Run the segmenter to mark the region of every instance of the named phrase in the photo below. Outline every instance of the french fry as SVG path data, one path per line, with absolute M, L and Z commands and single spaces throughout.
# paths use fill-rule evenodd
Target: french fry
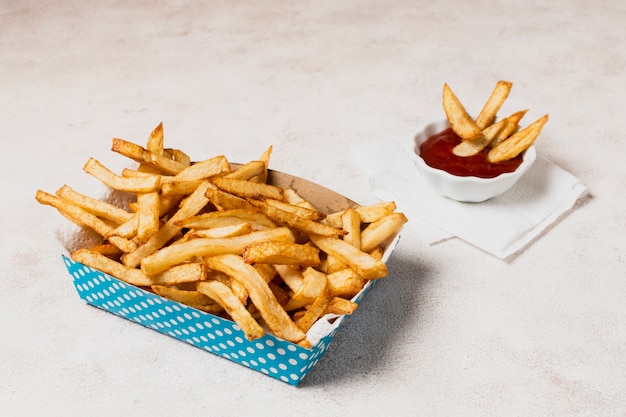
M 273 146 L 269 146 L 263 153 L 260 157 L 259 160 L 263 162 L 265 166 L 264 171 L 260 174 L 250 179 L 252 182 L 266 183 L 268 178 L 268 169 L 271 156 L 273 150 Z
M 335 296 L 351 298 L 357 294 L 363 287 L 366 281 L 351 268 L 345 268 L 327 275 L 327 280 L 328 290 Z
M 357 248 L 361 248 L 361 220 L 360 216 L 356 210 L 352 208 L 348 208 L 342 215 L 341 218 L 342 224 L 342 228 L 346 233 L 342 239 Z
M 296 265 L 274 264 L 274 268 L 285 284 L 289 287 L 292 292 L 297 292 L 300 288 L 304 280 L 301 269 Z
M 266 162 L 258 160 L 256 161 L 251 161 L 247 163 L 240 166 L 234 170 L 224 176 L 228 178 L 243 180 L 249 180 L 255 177 L 257 177 L 265 173 L 266 169 Z
M 68 219 L 81 226 L 90 228 L 101 236 L 107 236 L 113 228 L 96 216 L 90 213 L 68 201 L 55 195 L 50 194 L 38 189 L 36 195 L 36 199 L 39 203 L 51 206 L 55 208 Z M 137 246 L 135 243 L 127 239 L 113 236 L 108 238 L 109 242 L 117 247 L 124 252 L 134 250 Z
M 77 192 L 67 185 L 64 185 L 56 191 L 56 195 L 70 201 L 79 207 L 103 219 L 107 219 L 119 224 L 121 224 L 129 220 L 133 215 L 133 214 L 123 209 L 101 200 L 95 199 Z
M 263 241 L 245 246 L 243 250 L 243 257 L 245 262 L 251 264 L 257 263 L 288 264 L 293 264 L 307 266 L 320 265 L 319 250 L 315 247 L 309 245 L 283 241 Z
M 369 252 L 382 243 L 390 237 L 398 232 L 408 220 L 404 214 L 399 212 L 393 212 L 372 223 L 365 227 L 361 233 L 361 250 L 365 252 Z
M 526 112 L 526 110 L 514 113 L 510 116 L 490 125 L 483 130 L 484 137 L 474 141 L 463 141 L 453 148 L 453 153 L 458 156 L 471 156 L 476 154 L 488 147 L 492 147 L 498 144 L 507 138 L 518 126 L 520 120 Z
M 260 210 L 272 220 L 280 224 L 285 224 L 304 233 L 325 236 L 339 236 L 345 234 L 343 230 L 332 227 L 325 224 L 300 217 L 296 214 L 281 209 L 268 203 L 264 198 L 259 200 L 249 200 L 249 203 Z
M 202 281 L 206 279 L 207 275 L 206 265 L 201 262 L 194 262 L 192 263 L 187 263 L 174 266 L 155 276 L 150 277 L 155 284 L 172 286 L 184 283 Z
M 315 245 L 328 254 L 335 256 L 356 271 L 362 277 L 366 279 L 377 279 L 386 276 L 388 273 L 386 265 L 380 260 L 376 259 L 367 253 L 336 237 L 311 236 L 311 239 Z
M 223 307 L 233 319 L 242 329 L 248 340 L 253 340 L 263 336 L 265 333 L 259 324 L 250 314 L 240 300 L 232 291 L 228 286 L 218 281 L 207 281 L 199 283 L 197 287 L 198 291 L 212 299 Z
M 358 305 L 354 302 L 350 300 L 344 298 L 338 297 L 334 297 L 323 314 L 349 315 L 353 313 L 356 309 Z
M 96 244 L 90 247 L 89 249 L 100 254 L 112 259 L 119 259 L 119 257 L 123 252 L 119 248 L 114 245 L 110 243 L 104 243 L 100 244 Z
M 322 213 L 316 210 L 300 206 L 269 198 L 263 199 L 267 204 L 275 207 L 279 209 L 284 211 L 289 212 L 301 218 L 310 220 L 314 221 L 318 221 L 324 219 L 325 215 Z
M 183 180 L 181 181 L 167 181 L 162 184 L 161 189 L 161 194 L 164 196 L 183 196 L 191 194 L 199 186 L 200 186 L 203 180 Z
M 252 233 L 254 230 L 253 226 L 249 223 L 239 220 L 239 222 L 234 224 L 226 225 L 209 229 L 198 230 L 191 232 L 191 236 L 195 238 L 225 238 L 239 236 L 247 234 Z M 223 219 L 229 219 L 228 217 Z
M 447 84 L 444 84 L 443 95 L 443 107 L 448 119 L 450 126 L 455 133 L 463 140 L 473 141 L 478 140 L 483 137 L 482 130 L 478 127 L 476 123 L 467 112 L 456 96 Z
M 489 143 L 489 147 L 493 148 L 506 139 L 518 129 L 519 123 L 528 110 L 522 110 L 514 113 L 502 120 L 504 125 L 500 129 L 496 128 L 494 133 L 488 135 L 491 136 L 491 142 Z M 496 126 L 500 123 L 496 123 L 491 126 Z
M 87 249 L 80 249 L 72 252 L 70 255 L 72 259 L 83 264 L 108 274 L 128 283 L 137 286 L 149 286 L 155 284 L 154 280 L 145 275 L 143 272 L 135 268 L 128 267 L 97 252 Z
M 156 294 L 174 301 L 189 305 L 195 305 L 197 306 L 213 304 L 216 302 L 213 299 L 196 290 L 181 290 L 170 286 L 160 285 L 152 285 L 151 288 Z
M 190 157 L 186 153 L 179 149 L 171 148 L 165 148 L 162 153 L 182 165 L 187 167 L 191 165 L 191 161 Z
M 212 183 L 222 190 L 242 198 L 250 197 L 251 198 L 256 198 L 265 197 L 278 200 L 283 200 L 282 189 L 276 186 L 264 183 L 258 183 L 250 181 L 224 177 L 216 177 L 211 179 Z
M 178 221 L 196 214 L 205 207 L 208 202 L 205 193 L 209 183 L 206 181 L 201 185 L 190 196 L 185 199 L 180 208 L 165 224 L 144 243 L 134 250 L 122 256 L 122 260 L 125 265 L 132 267 L 137 267 L 143 259 L 162 247 L 178 233 L 183 229 L 176 224 Z
M 305 339 L 305 334 L 295 324 L 286 312 L 278 302 L 266 283 L 259 273 L 250 265 L 246 264 L 240 256 L 234 255 L 220 255 L 222 256 L 209 257 L 206 262 L 209 268 L 221 271 L 231 276 L 242 283 L 249 292 L 250 298 L 262 316 L 264 321 L 274 334 L 283 339 L 296 343 Z
M 137 213 L 137 232 L 136 236 L 139 242 L 144 242 L 148 240 L 148 238 L 158 231 L 160 224 L 160 200 L 158 192 L 154 191 L 155 192 L 143 193 L 137 193 L 137 201 L 139 205 L 139 209 Z
M 310 304 L 325 291 L 328 285 L 327 275 L 311 267 L 306 267 L 302 272 L 302 276 L 303 278 L 301 284 L 297 289 L 292 297 L 284 307 L 288 311 L 296 310 Z
M 502 142 L 490 150 L 487 157 L 490 162 L 494 163 L 513 158 L 532 145 L 540 133 L 548 119 L 548 115 L 545 115 Z
M 172 182 L 189 181 L 196 181 L 205 179 L 220 175 L 224 175 L 230 173 L 230 165 L 225 156 L 219 155 L 193 164 L 187 167 L 168 180 Z
M 153 130 L 150 134 L 147 143 L 147 149 L 151 152 L 158 154 L 163 154 L 164 150 L 164 136 L 163 125 L 161 121 Z
M 188 166 L 185 164 L 177 161 L 160 154 L 152 152 L 134 143 L 118 138 L 113 138 L 111 150 L 134 160 L 139 163 L 145 164 L 154 168 L 167 175 L 175 175 L 184 170 Z
M 312 204 L 301 196 L 294 190 L 291 188 L 285 188 L 283 191 L 284 198 L 286 203 L 296 206 L 306 208 L 314 211 L 318 211 Z
M 362 223 L 371 223 L 388 214 L 395 211 L 397 207 L 395 201 L 390 201 L 386 202 L 381 202 L 363 206 L 359 206 L 354 208 L 359 215 Z M 341 210 L 327 215 L 323 222 L 337 228 L 342 228 L 342 222 L 341 217 L 345 210 Z
M 182 220 L 178 224 L 183 227 L 197 229 L 207 229 L 246 222 L 252 225 L 257 230 L 274 228 L 278 226 L 264 214 L 254 209 L 229 209 L 231 210 L 214 211 L 205 213 Z
M 82 169 L 113 189 L 129 192 L 151 192 L 156 190 L 160 184 L 160 176 L 130 177 L 124 177 L 116 175 L 99 161 L 93 158 L 89 158 Z
M 512 86 L 511 82 L 501 80 L 497 82 L 489 98 L 481 110 L 475 121 L 478 128 L 482 130 L 492 124 L 498 112 L 510 93 Z
M 254 208 L 248 201 L 243 198 L 237 196 L 228 192 L 222 190 L 211 184 L 207 189 L 205 194 L 211 203 L 216 206 L 220 210 L 243 209 L 250 209 Z
M 303 316 L 296 321 L 296 325 L 304 332 L 307 332 L 312 326 L 323 314 L 326 310 L 330 304 L 334 297 L 332 295 L 329 291 L 325 291 L 318 296 L 315 300 L 306 310 Z
M 170 267 L 187 261 L 196 257 L 203 257 L 227 254 L 242 254 L 245 246 L 258 242 L 272 240 L 295 241 L 293 234 L 288 228 L 283 227 L 254 232 L 244 235 L 227 238 L 200 238 L 194 239 L 174 245 L 170 245 L 155 251 L 149 255 L 144 257 L 140 260 L 141 268 L 147 275 L 155 275 Z

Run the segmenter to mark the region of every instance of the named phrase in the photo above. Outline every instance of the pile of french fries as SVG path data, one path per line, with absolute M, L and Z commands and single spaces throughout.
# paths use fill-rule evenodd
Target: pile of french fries
M 476 118 L 473 119 L 448 85 L 444 83 L 443 96 L 443 107 L 451 128 L 463 141 L 452 150 L 456 156 L 471 156 L 479 153 L 484 149 L 488 149 L 487 158 L 489 162 L 496 163 L 514 158 L 533 144 L 548 120 L 547 114 L 520 130 L 519 123 L 528 110 L 517 111 L 505 118 L 495 121 L 498 112 L 510 93 L 513 83 L 506 81 L 498 81 L 487 101 Z
M 305 347 L 311 347 L 305 333 L 325 314 L 351 314 L 357 305 L 351 300 L 368 281 L 387 276 L 388 272 L 382 258 L 385 244 L 400 231 L 407 219 L 403 213 L 397 212 L 394 201 L 351 207 L 329 214 L 321 212 L 291 188 L 282 188 L 268 183 L 268 167 L 272 149 L 271 145 L 257 160 L 242 164 L 232 164 L 222 155 L 193 163 L 184 151 L 164 147 L 163 125 L 159 124 L 150 134 L 145 147 L 122 139 L 113 138 L 111 150 L 138 163 L 135 169 L 126 168 L 118 175 L 94 158 L 89 158 L 82 169 L 116 192 L 132 193 L 128 207 L 121 207 L 80 193 L 65 185 L 52 194 L 38 189 L 35 197 L 38 202 L 55 208 L 72 222 L 95 231 L 103 238 L 101 243 L 73 251 L 70 255 L 72 259 L 131 284 L 200 310 L 231 319 L 239 325 L 250 341 L 268 333 Z

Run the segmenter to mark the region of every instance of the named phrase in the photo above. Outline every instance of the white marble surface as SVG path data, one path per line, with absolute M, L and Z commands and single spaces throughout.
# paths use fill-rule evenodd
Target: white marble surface
M 0 413 L 4 416 L 39 415 L 275 415 L 389 415 L 470 416 L 626 416 L 626 249 L 624 112 L 626 108 L 626 5 L 621 0 L 485 1 L 207 1 L 1 1 L 0 6 L 0 112 L 2 144 L 0 171 L 4 197 L 0 202 L 3 236 L 0 242 Z M 416 230 L 407 229 L 389 265 L 392 275 L 374 289 L 335 339 L 328 353 L 298 389 L 85 305 L 76 295 L 60 258 L 62 250 L 54 232 L 65 219 L 33 200 L 37 188 L 53 191 L 65 182 L 86 193 L 95 185 L 80 169 L 90 155 L 114 167 L 118 160 L 109 150 L 112 136 L 142 142 L 159 121 L 164 121 L 166 141 L 198 158 L 222 153 L 234 160 L 251 160 L 273 143 L 273 167 L 321 183 L 365 203 L 370 199 L 366 178 L 347 154 L 352 145 L 407 134 L 425 121 L 441 117 L 440 92 L 444 82 L 449 83 L 471 108 L 480 105 L 498 78 L 515 82 L 509 106 L 551 114 L 537 151 L 587 184 L 591 195 L 516 258 L 504 262 L 456 239 L 429 247 Z

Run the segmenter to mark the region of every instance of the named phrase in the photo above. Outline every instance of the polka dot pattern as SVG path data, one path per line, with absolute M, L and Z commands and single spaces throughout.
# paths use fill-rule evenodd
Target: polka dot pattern
M 243 332 L 236 323 L 192 308 L 138 288 L 63 256 L 63 260 L 79 296 L 88 303 L 114 314 L 212 353 L 292 385 L 297 385 L 324 355 L 337 329 L 321 339 L 312 349 L 307 349 L 268 334 L 253 341 L 247 340 Z

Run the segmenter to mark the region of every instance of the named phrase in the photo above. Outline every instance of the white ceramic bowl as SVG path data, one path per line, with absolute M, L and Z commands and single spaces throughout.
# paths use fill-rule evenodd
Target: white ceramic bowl
M 420 145 L 431 136 L 450 127 L 448 121 L 444 119 L 426 124 L 423 128 L 419 130 L 414 139 L 412 156 L 418 170 L 435 191 L 451 199 L 462 202 L 482 202 L 502 194 L 511 188 L 530 168 L 536 160 L 536 151 L 533 145 L 525 151 L 522 164 L 513 172 L 502 174 L 493 178 L 481 178 L 473 176 L 457 176 L 440 169 L 433 168 L 426 164 L 419 154 Z

